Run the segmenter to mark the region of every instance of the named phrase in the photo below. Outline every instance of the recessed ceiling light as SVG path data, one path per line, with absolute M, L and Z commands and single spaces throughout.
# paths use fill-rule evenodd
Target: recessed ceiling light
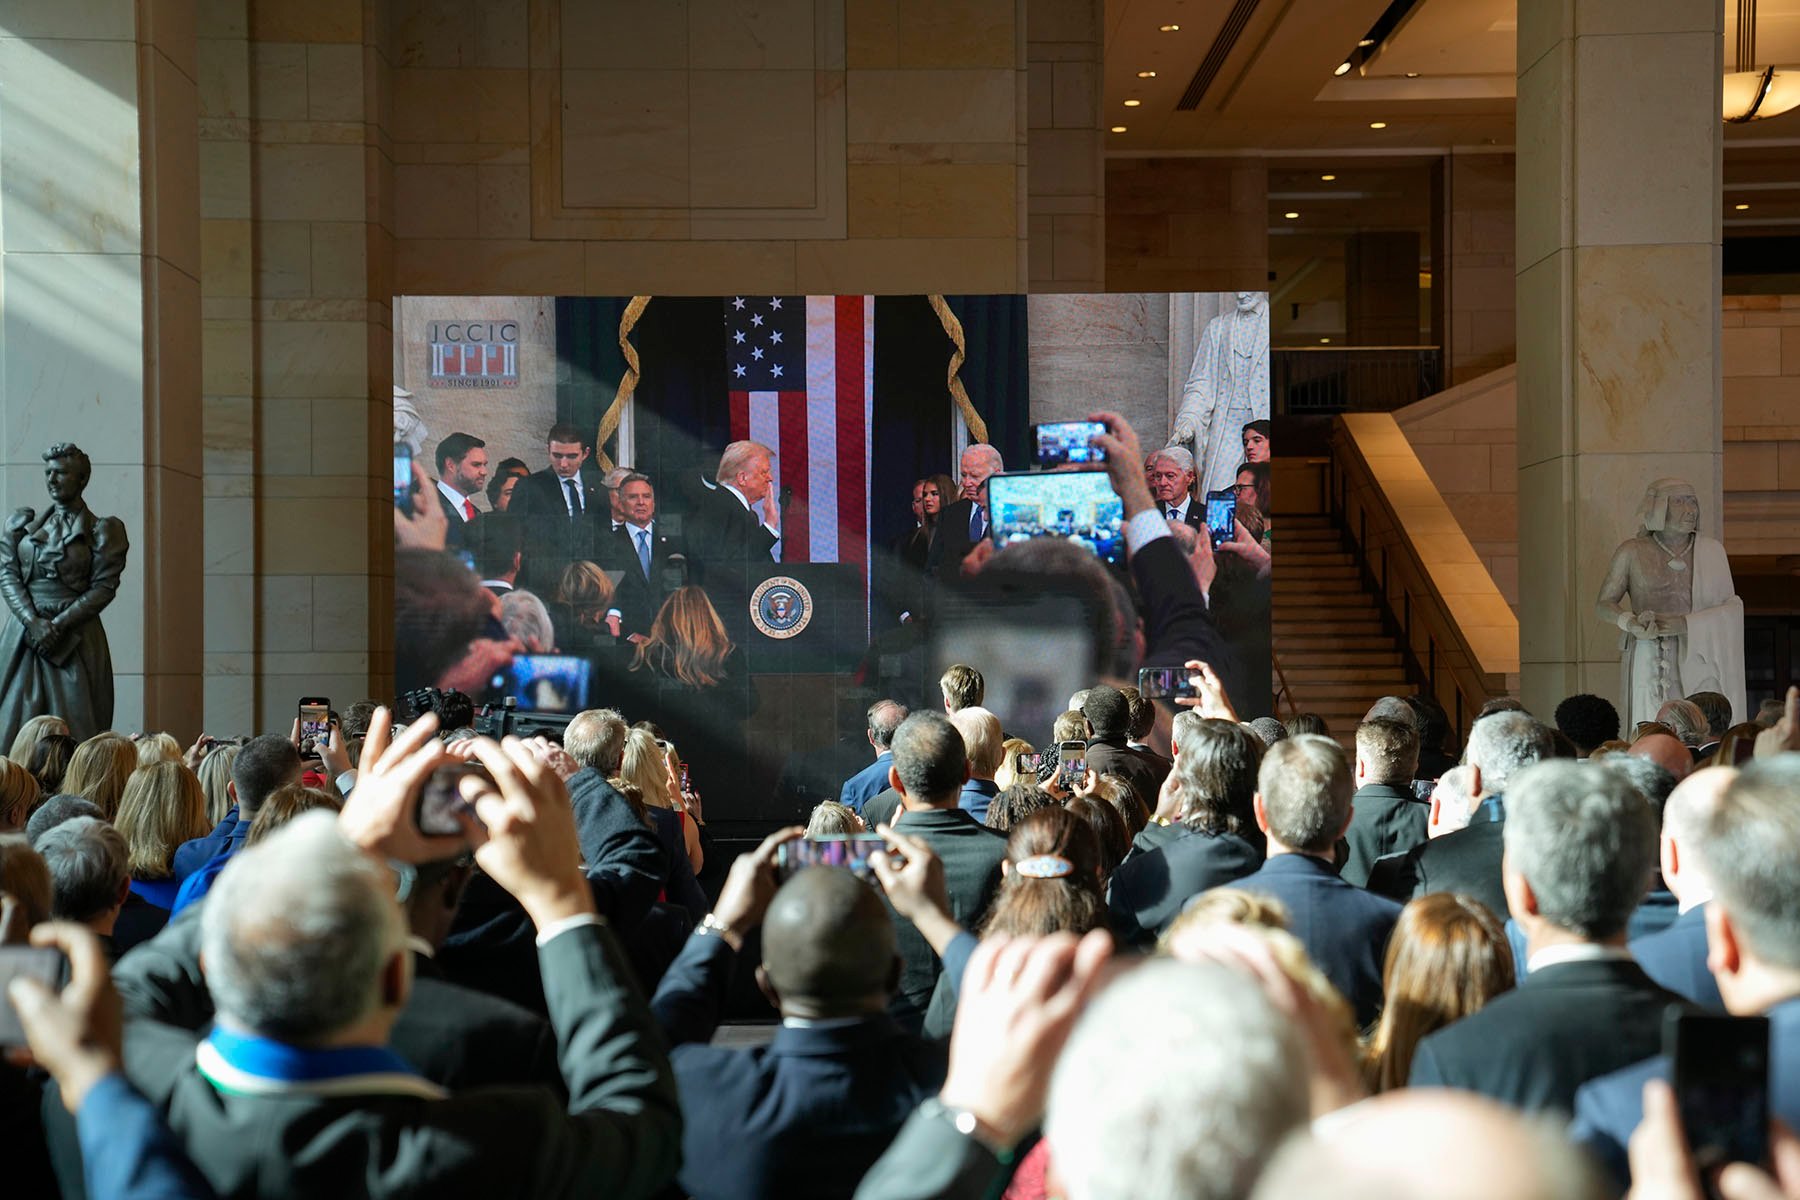
M 1332 338 L 1326 337 L 1321 337 L 1319 340 L 1320 344 L 1330 344 Z
M 1301 215 L 1295 211 L 1284 212 L 1284 218 L 1292 220 L 1293 219 L 1297 219 Z
M 1419 78 L 1419 72 L 1406 72 L 1406 78 L 1413 79 Z
M 1734 204 L 1734 209 L 1738 211 L 1747 210 L 1750 206 L 1749 204 L 1745 203 Z
M 1136 73 L 1137 77 L 1141 79 L 1148 79 L 1157 77 L 1157 72 L 1153 70 L 1144 70 Z
M 1348 61 L 1344 61 L 1337 66 L 1333 72 L 1334 76 L 1342 76 L 1348 73 L 1352 68 L 1352 64 Z
M 1334 181 L 1337 178 L 1335 174 L 1322 174 L 1320 177 L 1321 181 L 1328 182 Z
M 1180 30 L 1180 24 L 1169 23 L 1161 25 L 1158 29 L 1162 32 L 1175 32 Z
M 1371 38 L 1364 38 L 1358 41 L 1359 48 L 1364 48 L 1372 46 L 1375 44 L 1375 40 Z
M 1110 131 L 1115 134 L 1127 132 L 1128 127 L 1123 125 L 1115 125 L 1110 127 Z
M 1369 127 L 1373 130 L 1378 130 L 1385 129 L 1388 124 L 1384 121 L 1374 121 L 1369 124 Z
M 1138 99 L 1127 99 L 1123 101 L 1124 107 L 1136 107 L 1141 106 L 1142 101 Z

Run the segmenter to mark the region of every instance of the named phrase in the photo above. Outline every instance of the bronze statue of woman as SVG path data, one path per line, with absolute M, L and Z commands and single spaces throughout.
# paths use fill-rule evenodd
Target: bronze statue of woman
M 126 562 L 128 543 L 124 526 L 117 518 L 96 516 L 81 499 L 91 474 L 90 458 L 72 443 L 61 443 L 44 452 L 46 488 L 53 503 L 40 514 L 28 506 L 11 513 L 0 532 L 0 592 L 8 611 L 0 637 L 0 744 L 9 744 L 17 729 L 33 716 L 50 712 L 62 716 L 78 740 L 111 728 L 114 706 L 114 682 L 108 642 L 98 614 L 114 599 Z

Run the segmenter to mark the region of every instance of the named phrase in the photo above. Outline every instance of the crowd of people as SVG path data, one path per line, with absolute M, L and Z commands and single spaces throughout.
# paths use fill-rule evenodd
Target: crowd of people
M 988 703 L 984 670 L 959 662 L 937 681 L 941 708 L 881 699 L 867 711 L 869 762 L 801 827 L 777 831 L 722 869 L 697 812 L 678 813 L 683 756 L 662 730 L 613 707 L 582 711 L 558 738 L 492 740 L 427 713 L 404 725 L 371 701 L 350 706 L 308 759 L 298 729 L 243 739 L 103 734 L 76 745 L 54 715 L 32 721 L 0 766 L 0 941 L 62 950 L 71 974 L 61 991 L 18 977 L 6 992 L 25 1037 L 0 1070 L 9 1195 L 114 1197 L 355 1195 L 1030 1197 L 1674 1197 L 1800 1195 L 1800 1144 L 1777 1122 L 1769 1163 L 1724 1165 L 1685 1134 L 1662 1040 L 1669 1012 L 1768 1017 L 1770 1114 L 1800 1121 L 1800 687 L 1743 724 L 1710 693 L 1677 701 L 1626 737 L 1605 699 L 1571 696 L 1543 721 L 1511 699 L 1490 702 L 1459 747 L 1429 696 L 1385 698 L 1339 744 L 1316 716 L 1243 721 L 1208 663 L 1185 662 L 1196 695 L 1166 707 L 1113 680 L 1082 689 L 1048 728 L 1016 728 Z M 795 870 L 800 840 L 866 839 L 866 852 Z

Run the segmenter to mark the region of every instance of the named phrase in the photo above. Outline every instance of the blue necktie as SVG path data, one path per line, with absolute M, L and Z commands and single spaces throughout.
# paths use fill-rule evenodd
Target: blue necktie
M 579 516 L 583 510 L 574 480 L 566 479 L 564 485 L 571 517 Z
M 648 530 L 637 530 L 635 534 L 637 541 L 638 560 L 647 581 L 650 573 L 651 553 L 648 538 Z
M 985 514 L 981 505 L 975 503 L 972 507 L 970 523 L 970 536 L 971 542 L 978 542 L 985 536 L 986 528 Z

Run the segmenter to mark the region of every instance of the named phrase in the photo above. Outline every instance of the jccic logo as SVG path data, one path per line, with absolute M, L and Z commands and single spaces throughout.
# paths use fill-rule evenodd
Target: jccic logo
M 429 381 L 432 386 L 488 388 L 517 386 L 519 381 L 518 342 L 518 324 L 511 321 L 439 321 L 429 325 Z

